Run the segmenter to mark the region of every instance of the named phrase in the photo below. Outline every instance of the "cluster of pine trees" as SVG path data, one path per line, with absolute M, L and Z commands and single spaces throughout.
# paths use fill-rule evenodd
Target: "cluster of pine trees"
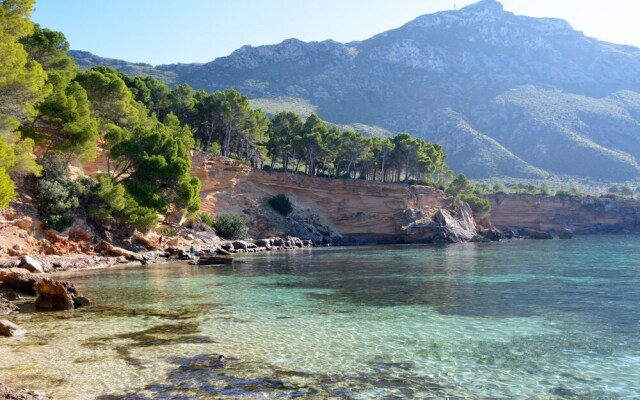
M 452 177 L 445 161 L 446 157 L 439 145 L 428 143 L 404 133 L 387 138 L 365 137 L 362 133 L 329 126 L 314 114 L 303 120 L 292 112 L 278 112 L 271 121 L 263 111 L 251 109 L 248 98 L 233 89 L 209 93 L 182 84 L 171 88 L 153 77 L 131 77 L 107 67 L 97 67 L 81 72 L 67 53 L 69 46 L 63 34 L 33 24 L 29 19 L 34 0 L 0 0 L 0 210 L 15 196 L 12 178 L 22 173 L 38 175 L 36 200 L 42 220 L 46 227 L 62 230 L 72 224 L 74 212 L 86 210 L 90 218 L 113 219 L 136 228 L 147 229 L 157 224 L 157 215 L 177 211 L 194 214 L 200 207 L 198 179 L 189 175 L 190 165 L 189 149 L 197 149 L 243 160 L 253 166 L 325 176 L 358 178 L 390 182 L 413 181 L 441 186 Z M 97 176 L 71 179 L 67 165 L 95 159 L 100 151 L 107 159 L 107 171 Z
M 329 127 L 314 113 L 303 122 L 298 115 L 291 112 L 282 112 L 275 115 L 271 125 L 266 145 L 271 161 L 270 167 L 274 168 L 276 162 L 280 161 L 283 169 L 297 171 L 301 162 L 307 174 L 340 177 L 347 177 L 394 182 L 416 180 L 423 183 L 435 183 L 433 178 L 442 181 L 451 175 L 445 162 L 446 156 L 439 145 L 427 142 L 413 137 L 406 133 L 400 133 L 390 138 L 365 137 L 361 132 L 348 130 L 342 132 L 335 126 Z
M 1 0 L 0 5 L 0 208 L 4 208 L 15 195 L 12 177 L 20 173 L 32 173 L 38 176 L 36 200 L 41 218 L 46 227 L 62 230 L 72 224 L 74 211 L 82 205 L 93 218 L 115 218 L 126 224 L 145 229 L 157 224 L 157 214 L 177 209 L 194 212 L 199 209 L 200 180 L 189 175 L 190 163 L 189 150 L 195 144 L 190 129 L 174 114 L 160 115 L 135 98 L 135 93 L 127 86 L 126 77 L 109 68 L 99 67 L 81 72 L 67 53 L 69 46 L 63 34 L 33 24 L 29 19 L 34 0 Z M 99 151 L 104 151 L 109 160 L 109 170 L 95 178 L 70 179 L 68 165 L 94 159 Z

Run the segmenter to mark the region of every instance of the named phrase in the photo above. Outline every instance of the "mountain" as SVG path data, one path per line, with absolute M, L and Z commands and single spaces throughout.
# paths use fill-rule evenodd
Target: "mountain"
M 230 55 L 205 64 L 179 64 L 158 66 L 152 70 L 172 76 L 171 83 L 184 83 L 211 91 L 233 87 L 248 95 L 263 107 L 275 110 L 298 106 L 316 112 L 325 120 L 338 124 L 376 126 L 392 132 L 404 131 L 427 140 L 442 144 L 454 169 L 474 178 L 497 176 L 536 178 L 560 174 L 616 181 L 640 178 L 640 48 L 608 43 L 587 37 L 562 20 L 519 16 L 507 11 L 496 0 L 484 0 L 462 9 L 421 16 L 399 28 L 385 32 L 363 41 L 344 44 L 332 41 L 306 43 L 292 38 L 276 45 L 240 48 Z

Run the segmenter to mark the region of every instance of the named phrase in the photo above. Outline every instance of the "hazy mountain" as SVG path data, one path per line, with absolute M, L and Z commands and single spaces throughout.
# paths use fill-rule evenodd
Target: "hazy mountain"
M 273 46 L 243 47 L 229 55 L 205 64 L 183 64 L 159 66 L 154 70 L 175 77 L 171 82 L 183 82 L 209 91 L 234 87 L 272 110 L 298 106 L 317 112 L 323 119 L 339 124 L 360 124 L 378 126 L 392 132 L 406 131 L 416 136 L 442 144 L 449 155 L 450 166 L 472 177 L 500 176 L 539 177 L 552 173 L 615 180 L 636 178 L 640 173 L 640 48 L 613 44 L 586 37 L 562 20 L 520 16 L 504 11 L 501 4 L 493 0 L 485 0 L 462 9 L 422 16 L 397 29 L 382 33 L 364 41 L 343 44 L 332 41 L 306 43 L 292 38 Z

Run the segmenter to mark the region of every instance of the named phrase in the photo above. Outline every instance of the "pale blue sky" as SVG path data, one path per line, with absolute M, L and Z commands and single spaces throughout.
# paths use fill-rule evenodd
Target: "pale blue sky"
M 45 27 L 61 31 L 66 35 L 73 49 L 89 51 L 100 56 L 154 64 L 207 62 L 230 53 L 243 45 L 275 44 L 292 37 L 307 41 L 335 40 L 341 42 L 366 39 L 378 33 L 398 27 L 423 14 L 465 6 L 477 0 L 178 0 L 36 0 L 36 9 L 32 16 L 33 20 Z M 506 10 L 522 15 L 562 18 L 587 35 L 611 42 L 640 46 L 640 26 L 637 22 L 640 6 L 638 0 L 501 0 Z

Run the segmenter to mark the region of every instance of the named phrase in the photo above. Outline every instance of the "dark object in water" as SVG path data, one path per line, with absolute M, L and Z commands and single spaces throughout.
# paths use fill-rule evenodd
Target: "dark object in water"
M 228 265 L 233 264 L 234 261 L 232 257 L 222 256 L 202 256 L 198 258 L 197 263 L 199 265 L 218 265 L 223 264 Z

